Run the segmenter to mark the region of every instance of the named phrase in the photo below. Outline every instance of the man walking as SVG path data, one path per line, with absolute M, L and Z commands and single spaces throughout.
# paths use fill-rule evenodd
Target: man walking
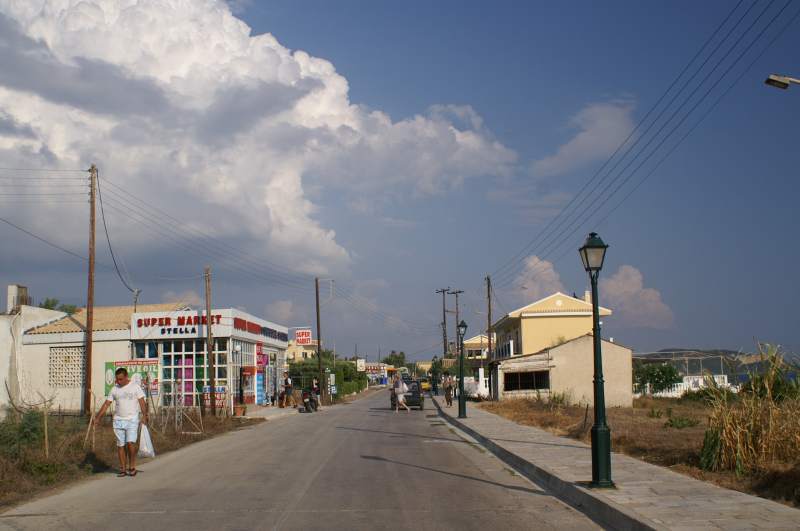
M 287 400 L 291 402 L 292 406 L 296 409 L 297 405 L 293 396 L 293 389 L 292 380 L 289 376 L 289 372 L 283 372 L 283 387 L 284 391 L 283 402 L 283 407 L 286 407 Z
M 137 476 L 136 463 L 136 446 L 138 435 L 140 412 L 144 424 L 148 424 L 148 411 L 145 400 L 145 395 L 140 384 L 129 379 L 127 369 L 120 367 L 115 372 L 115 384 L 93 421 L 98 426 L 103 416 L 112 402 L 114 403 L 113 428 L 117 441 L 120 470 L 116 477 Z
M 453 378 L 450 376 L 449 372 L 445 372 L 444 375 L 444 384 L 443 382 L 445 392 L 446 404 L 447 407 L 452 407 L 453 403 L 453 398 L 455 387 Z

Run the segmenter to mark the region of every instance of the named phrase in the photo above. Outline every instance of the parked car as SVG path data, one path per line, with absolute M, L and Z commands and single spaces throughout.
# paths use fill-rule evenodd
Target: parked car
M 409 390 L 404 395 L 406 404 L 409 408 L 414 407 L 418 407 L 420 411 L 424 409 L 424 396 L 421 390 L 421 386 L 419 381 L 410 380 L 410 381 L 405 382 Z M 396 397 L 393 389 L 390 393 L 390 408 L 393 410 L 396 406 Z

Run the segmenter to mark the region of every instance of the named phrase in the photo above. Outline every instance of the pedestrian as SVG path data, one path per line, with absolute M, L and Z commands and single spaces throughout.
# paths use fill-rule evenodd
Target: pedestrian
M 315 398 L 318 408 L 321 403 L 321 389 L 319 385 L 319 381 L 317 378 L 313 378 L 312 381 L 311 391 Z
M 444 372 L 444 386 L 446 402 L 446 407 L 452 407 L 453 403 L 454 383 L 452 378 L 448 372 Z
M 438 379 L 438 374 L 433 374 L 431 377 L 431 381 L 432 391 L 434 396 L 438 396 L 438 388 L 439 384 Z
M 406 404 L 404 396 L 408 389 L 406 385 L 401 378 L 399 374 L 396 373 L 394 377 L 393 390 L 395 394 L 395 412 L 398 412 L 401 405 L 406 411 L 410 412 L 410 410 Z
M 129 379 L 127 369 L 120 367 L 115 372 L 115 384 L 93 421 L 97 426 L 112 402 L 114 403 L 113 430 L 116 437 L 120 467 L 117 477 L 133 476 L 137 475 L 136 463 L 137 443 L 140 413 L 145 426 L 148 422 L 148 411 L 145 399 L 145 395 L 140 384 Z
M 292 380 L 289 376 L 289 372 L 283 372 L 283 388 L 284 392 L 283 399 L 283 407 L 286 407 L 287 400 L 291 402 L 292 407 L 296 408 L 297 406 L 296 402 L 293 396 L 293 387 Z

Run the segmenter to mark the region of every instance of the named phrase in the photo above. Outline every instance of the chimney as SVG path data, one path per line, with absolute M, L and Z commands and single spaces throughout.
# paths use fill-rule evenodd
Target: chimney
M 591 290 L 585 290 L 584 297 L 584 301 L 591 304 L 592 302 Z
M 10 284 L 7 289 L 7 308 L 6 312 L 9 314 L 18 313 L 21 305 L 30 305 L 31 301 L 28 295 L 27 287 L 14 284 Z

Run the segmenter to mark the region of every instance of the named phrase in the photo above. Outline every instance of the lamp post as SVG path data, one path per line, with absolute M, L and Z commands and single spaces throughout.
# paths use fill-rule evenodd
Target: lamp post
M 579 250 L 583 265 L 590 277 L 592 298 L 593 331 L 594 371 L 594 423 L 591 430 L 592 478 L 590 486 L 598 488 L 614 487 L 611 477 L 611 463 L 610 459 L 611 445 L 610 430 L 607 424 L 604 397 L 604 381 L 603 377 L 598 294 L 598 277 L 603 265 L 606 251 L 608 247 L 596 233 L 592 232 L 587 238 L 584 244 Z
M 464 392 L 464 337 L 467 329 L 467 325 L 463 319 L 457 326 L 459 347 L 459 360 L 458 405 L 458 418 L 466 418 L 466 404 Z
M 788 89 L 791 84 L 796 84 L 800 85 L 800 79 L 798 79 L 784 75 L 770 74 L 764 83 L 771 86 L 784 90 Z

